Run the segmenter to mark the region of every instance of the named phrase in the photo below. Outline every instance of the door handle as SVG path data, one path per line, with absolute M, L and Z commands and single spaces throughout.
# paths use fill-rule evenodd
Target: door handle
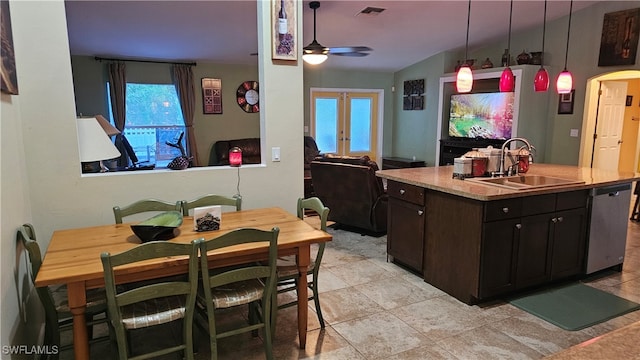
M 418 210 L 417 213 L 419 216 L 423 215 L 424 212 L 422 210 Z
M 616 143 L 621 144 L 624 142 L 622 140 L 617 140 L 619 141 Z

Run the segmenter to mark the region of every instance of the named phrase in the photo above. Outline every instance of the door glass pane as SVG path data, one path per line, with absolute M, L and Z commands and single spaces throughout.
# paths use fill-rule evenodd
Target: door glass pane
M 370 140 L 371 136 L 371 99 L 367 98 L 351 98 L 351 102 L 350 125 L 351 123 L 350 134 L 350 152 L 367 152 L 371 150 Z
M 316 98 L 315 105 L 315 139 L 319 149 L 323 153 L 337 153 L 337 138 L 336 134 L 338 121 L 338 99 L 332 98 Z

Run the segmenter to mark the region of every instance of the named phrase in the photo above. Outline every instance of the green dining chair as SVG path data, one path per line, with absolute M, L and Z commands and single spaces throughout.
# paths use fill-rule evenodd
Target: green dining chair
M 114 335 L 117 345 L 119 359 L 149 359 L 172 353 L 182 353 L 185 359 L 194 360 L 193 317 L 198 284 L 198 246 L 202 239 L 197 239 L 188 244 L 161 241 L 145 243 L 118 254 L 101 253 L 101 259 L 103 266 L 110 328 Z M 164 282 L 159 281 L 134 288 L 116 287 L 118 268 L 125 265 L 155 259 L 188 256 L 188 279 L 182 281 L 177 278 Z M 182 319 L 182 335 L 180 344 L 159 344 L 154 339 L 147 343 L 159 345 L 143 354 L 133 356 L 130 332 L 136 329 L 155 327 L 165 324 L 173 324 Z
M 217 340 L 242 333 L 256 331 L 262 328 L 266 359 L 272 359 L 272 338 L 273 332 L 272 319 L 275 315 L 275 287 L 277 279 L 276 272 L 278 228 L 274 227 L 271 231 L 247 228 L 237 229 L 215 238 L 200 243 L 200 266 L 202 274 L 202 287 L 198 294 L 196 309 L 200 315 L 206 320 L 210 341 L 211 359 L 217 359 Z M 206 254 L 210 251 L 242 244 L 254 243 L 257 242 L 269 242 L 268 264 L 251 263 L 229 268 L 208 270 L 210 266 Z M 237 307 L 248 304 L 249 312 L 249 324 L 234 329 L 218 332 L 216 328 L 216 309 Z
M 66 285 L 54 285 L 42 287 L 36 287 L 36 291 L 44 309 L 45 317 L 45 332 L 43 345 L 50 349 L 55 346 L 60 350 L 58 353 L 52 354 L 52 359 L 58 359 L 60 351 L 71 349 L 73 343 L 61 345 L 61 331 L 72 330 L 73 325 L 72 316 L 69 308 Z M 105 292 L 101 289 L 87 290 L 87 298 L 86 319 L 91 343 L 109 340 L 108 335 L 92 339 L 93 326 L 107 321 L 106 312 L 106 301 Z M 42 264 L 41 250 L 36 240 L 36 234 L 33 225 L 27 223 L 22 225 L 17 232 L 18 241 L 23 245 L 28 254 L 30 265 L 30 278 L 34 288 L 36 277 Z
M 299 274 L 295 256 L 278 257 L 277 267 L 278 277 L 278 294 L 289 292 L 297 289 L 297 284 L 296 280 Z M 320 243 L 314 258 L 313 255 L 307 270 L 307 275 L 312 275 L 312 280 L 308 282 L 308 286 L 312 293 L 307 300 L 314 300 L 316 311 L 321 328 L 325 328 L 325 323 L 323 318 L 319 300 L 318 287 L 318 278 L 321 262 L 325 247 L 325 243 Z M 305 217 L 306 210 L 310 210 L 316 213 L 320 218 L 320 229 L 326 231 L 327 218 L 330 210 L 322 202 L 319 198 L 315 197 L 305 199 L 299 198 L 297 204 L 297 216 L 301 219 Z M 292 306 L 297 305 L 297 300 L 278 304 L 278 310 Z
M 193 200 L 185 201 L 181 201 L 183 216 L 189 216 L 189 210 L 193 209 L 197 207 L 218 205 L 235 207 L 236 212 L 241 210 L 242 198 L 237 196 L 231 197 L 213 194 L 208 194 Z
M 116 224 L 120 224 L 123 222 L 123 218 L 132 215 L 140 213 L 149 212 L 174 211 L 182 211 L 182 202 L 178 201 L 175 203 L 154 199 L 143 199 L 122 207 L 118 206 L 113 206 L 113 211 Z

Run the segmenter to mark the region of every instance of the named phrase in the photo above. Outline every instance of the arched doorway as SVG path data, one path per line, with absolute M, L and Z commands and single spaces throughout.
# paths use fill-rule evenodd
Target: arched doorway
M 601 90 L 609 82 L 614 83 L 627 82 L 627 94 L 632 97 L 631 106 L 625 107 L 623 124 L 619 138 L 620 152 L 616 169 L 620 171 L 639 171 L 640 149 L 640 105 L 640 70 L 624 70 L 595 76 L 587 81 L 583 124 L 582 127 L 579 166 L 593 167 L 594 153 L 594 145 L 598 145 L 595 139 L 597 132 L 598 120 L 603 121 Z

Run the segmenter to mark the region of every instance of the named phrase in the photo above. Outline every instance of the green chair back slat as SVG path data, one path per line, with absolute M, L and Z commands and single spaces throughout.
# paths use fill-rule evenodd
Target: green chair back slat
M 197 207 L 218 205 L 235 207 L 236 211 L 241 211 L 242 199 L 240 196 L 230 197 L 219 195 L 213 194 L 209 194 L 192 200 L 187 201 L 183 200 L 181 203 L 182 207 L 183 216 L 189 216 L 189 210 Z

